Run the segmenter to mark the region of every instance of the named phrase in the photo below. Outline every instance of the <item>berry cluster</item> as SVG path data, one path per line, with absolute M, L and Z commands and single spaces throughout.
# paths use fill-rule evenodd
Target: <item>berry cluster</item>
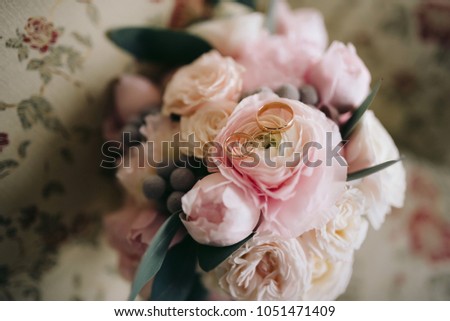
M 189 157 L 181 155 L 178 160 L 172 160 L 167 164 L 161 165 L 156 168 L 156 175 L 151 175 L 144 180 L 143 187 L 143 194 L 150 200 L 157 201 L 162 209 L 169 213 L 173 213 L 177 211 L 181 210 L 181 197 L 192 188 L 196 182 L 208 174 L 206 167 L 204 167 L 201 161 L 193 157 Z

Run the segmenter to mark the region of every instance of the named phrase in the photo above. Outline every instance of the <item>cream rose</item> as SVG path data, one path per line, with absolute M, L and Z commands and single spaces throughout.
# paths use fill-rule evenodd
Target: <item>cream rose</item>
M 367 111 L 362 120 L 350 138 L 348 143 L 345 147 L 345 156 L 348 162 L 350 173 L 388 161 L 397 159 L 401 156 L 392 138 L 377 118 L 372 111 Z M 366 211 L 372 226 L 376 229 L 380 228 L 385 219 L 386 214 L 390 212 L 391 207 L 403 207 L 406 187 L 406 177 L 405 170 L 402 163 L 398 163 L 384 170 L 368 176 L 354 183 L 357 188 L 361 190 L 366 199 Z
M 295 239 L 279 239 L 272 236 L 264 235 L 255 235 L 254 237 L 234 253 L 224 262 L 211 272 L 215 274 L 220 287 L 235 300 L 296 300 L 302 297 L 305 293 L 311 281 L 311 267 L 308 263 L 306 255 L 300 243 Z
M 302 299 L 308 301 L 327 301 L 334 300 L 344 293 L 351 279 L 353 262 L 353 252 L 350 252 L 349 256 L 351 259 L 347 261 L 333 261 L 328 258 L 324 258 L 319 256 L 311 256 L 308 258 L 310 261 L 312 273 L 312 280 L 309 288 Z
M 192 63 L 179 69 L 174 75 L 168 84 L 163 99 L 163 107 L 162 112 L 166 115 L 174 114 L 183 115 L 190 115 L 203 106 L 205 103 L 217 101 L 237 101 L 241 94 L 242 86 L 242 78 L 243 68 L 239 65 L 230 57 L 223 57 L 216 51 L 212 51 L 203 55 Z
M 186 194 L 182 197 L 182 207 L 186 217 L 182 217 L 182 222 L 191 236 L 199 243 L 215 246 L 228 246 L 239 242 L 251 234 L 259 221 L 260 213 L 260 207 L 258 199 L 250 192 L 242 189 L 225 178 L 219 173 L 215 173 L 207 176 L 195 184 L 193 188 Z
M 194 135 L 194 140 L 196 143 L 200 143 L 200 147 L 196 147 L 192 146 L 185 154 L 196 156 L 198 158 L 204 158 L 203 149 L 204 145 L 210 142 L 213 142 L 218 133 L 225 125 L 229 116 L 236 105 L 236 103 L 228 101 L 218 102 L 209 103 L 190 116 L 183 116 L 180 122 L 181 136 L 184 141 L 189 141 L 189 135 Z
M 351 259 L 352 251 L 359 249 L 366 236 L 368 228 L 368 222 L 363 216 L 365 208 L 365 198 L 361 191 L 355 188 L 350 187 L 337 202 L 336 207 L 338 213 L 334 219 L 321 228 L 309 232 L 302 235 L 302 239 L 308 239 L 309 248 L 313 251 L 324 251 L 329 256 L 334 259 L 345 260 Z

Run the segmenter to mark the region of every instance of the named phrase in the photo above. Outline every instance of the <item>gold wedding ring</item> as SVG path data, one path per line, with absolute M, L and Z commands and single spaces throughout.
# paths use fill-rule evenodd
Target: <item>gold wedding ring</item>
M 252 136 L 242 132 L 236 132 L 231 135 L 226 139 L 225 144 L 225 150 L 231 157 L 236 158 L 243 158 L 247 156 L 252 152 L 254 148 L 252 144 L 253 137 Z
M 294 110 L 288 105 L 284 103 L 280 102 L 272 102 L 264 105 L 258 110 L 256 118 L 259 127 L 263 130 L 269 132 L 276 133 L 283 132 L 289 129 L 293 125 L 294 119 Z M 263 120 L 262 117 L 266 115 L 267 116 L 271 115 L 276 116 L 282 119 L 285 123 L 279 126 L 269 126 L 267 120 Z

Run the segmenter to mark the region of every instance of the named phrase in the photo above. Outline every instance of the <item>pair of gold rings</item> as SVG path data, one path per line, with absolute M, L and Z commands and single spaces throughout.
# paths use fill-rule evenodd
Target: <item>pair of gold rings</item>
M 256 117 L 256 121 L 259 128 L 268 133 L 280 133 L 285 131 L 292 127 L 294 120 L 294 110 L 287 104 L 280 102 L 272 102 L 266 104 L 259 108 Z M 254 150 L 255 146 L 252 136 L 246 133 L 240 132 L 236 132 L 228 137 L 225 142 L 225 147 L 228 154 L 234 158 L 243 158 L 249 155 Z M 278 120 L 281 120 L 282 124 L 272 125 L 273 121 L 268 120 L 269 116 L 276 116 Z

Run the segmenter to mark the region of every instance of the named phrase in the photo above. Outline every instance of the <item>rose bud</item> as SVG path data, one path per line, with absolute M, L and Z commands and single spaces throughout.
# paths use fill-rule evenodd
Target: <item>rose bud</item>
M 199 243 L 214 246 L 228 246 L 237 243 L 252 233 L 259 220 L 260 214 L 260 209 L 257 197 L 242 189 L 227 179 L 219 173 L 215 173 L 207 176 L 198 182 L 194 186 L 182 199 L 182 206 L 185 216 L 182 221 L 190 235 Z

